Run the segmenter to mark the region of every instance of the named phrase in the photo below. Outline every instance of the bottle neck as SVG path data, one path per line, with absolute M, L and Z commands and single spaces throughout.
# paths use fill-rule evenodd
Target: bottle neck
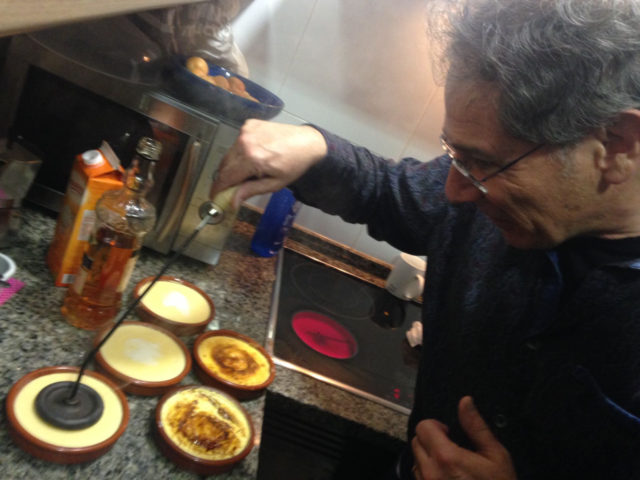
M 125 172 L 124 183 L 125 187 L 129 190 L 140 196 L 145 195 L 152 186 L 154 182 L 153 174 L 155 169 L 155 164 L 156 162 L 139 155 L 135 155 L 130 166 Z

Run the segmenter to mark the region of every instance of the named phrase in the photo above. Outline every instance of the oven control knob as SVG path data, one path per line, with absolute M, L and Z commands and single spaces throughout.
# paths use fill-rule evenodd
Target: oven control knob
M 216 225 L 220 223 L 224 220 L 225 216 L 224 209 L 219 206 L 212 201 L 208 201 L 199 206 L 199 214 L 201 219 L 204 219 L 208 214 L 209 218 L 207 223 L 211 225 Z

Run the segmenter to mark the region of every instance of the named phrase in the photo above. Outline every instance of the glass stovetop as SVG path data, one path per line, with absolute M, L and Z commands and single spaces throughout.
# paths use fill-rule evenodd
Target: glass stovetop
M 301 372 L 404 413 L 409 413 L 411 407 L 419 353 L 410 347 L 404 335 L 414 321 L 419 321 L 421 306 L 416 303 L 399 300 L 384 289 L 295 252 L 286 249 L 280 252 L 278 260 L 278 273 L 270 321 L 267 348 L 273 356 L 275 363 Z

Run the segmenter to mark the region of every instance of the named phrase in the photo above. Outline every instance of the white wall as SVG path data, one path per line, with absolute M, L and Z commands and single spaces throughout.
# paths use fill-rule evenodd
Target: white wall
M 273 120 L 289 123 L 314 123 L 384 156 L 395 159 L 410 156 L 426 160 L 440 154 L 439 137 L 443 116 L 442 90 L 433 80 L 428 42 L 425 30 L 424 0 L 254 0 L 235 21 L 233 27 L 236 42 L 245 56 L 249 67 L 251 79 L 277 94 L 285 103 L 285 110 Z M 364 226 L 347 224 L 338 217 L 330 216 L 305 205 L 297 216 L 296 223 L 381 260 L 390 262 L 399 252 L 386 243 L 374 240 L 368 235 Z M 268 195 L 249 200 L 253 204 L 264 208 Z

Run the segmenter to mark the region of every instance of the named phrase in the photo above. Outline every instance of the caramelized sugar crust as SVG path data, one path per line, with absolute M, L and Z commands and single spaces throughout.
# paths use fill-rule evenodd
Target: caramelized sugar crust
M 195 389 L 182 391 L 176 395 L 176 399 L 165 404 L 162 417 L 165 430 L 174 443 L 191 455 L 211 460 L 221 460 L 230 458 L 238 454 L 245 448 L 250 437 L 250 428 L 246 417 L 230 402 L 220 395 L 206 389 Z
M 221 336 L 211 336 L 203 341 L 199 346 L 198 353 L 205 366 L 217 375 L 226 380 L 236 384 L 248 386 L 259 385 L 267 381 L 270 375 L 270 366 L 268 361 L 260 351 L 242 340 L 233 337 Z

